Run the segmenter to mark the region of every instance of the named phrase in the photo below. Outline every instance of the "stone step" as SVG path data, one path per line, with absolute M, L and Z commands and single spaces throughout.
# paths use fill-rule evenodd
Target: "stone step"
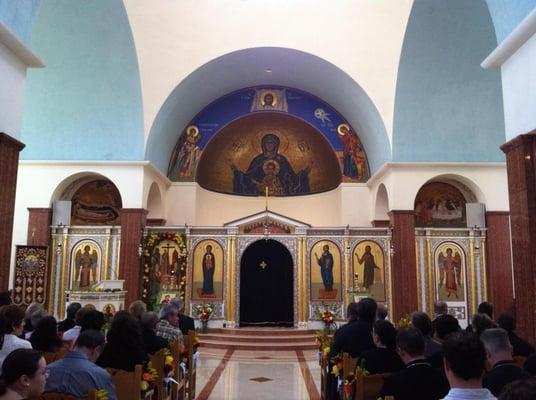
M 314 343 L 315 340 L 313 334 L 301 335 L 282 335 L 270 336 L 266 335 L 262 336 L 244 335 L 217 333 L 211 334 L 199 334 L 200 341 L 215 341 L 238 342 L 246 343 L 251 342 L 259 343 L 257 342 L 284 343 L 298 343 L 296 342 Z
M 287 352 L 283 351 L 271 354 L 245 351 L 238 350 L 233 353 L 231 359 L 233 361 L 245 361 L 253 363 L 257 362 L 264 364 L 268 361 L 272 363 L 284 362 L 296 362 L 297 358 L 297 355 L 295 351 L 291 351 Z M 221 359 L 227 351 L 223 349 L 205 348 L 199 348 L 199 354 L 201 358 L 212 358 Z M 311 362 L 318 363 L 318 352 L 315 350 L 306 350 L 302 352 L 305 362 Z
M 214 340 L 204 340 L 200 338 L 199 348 L 227 349 L 261 351 L 284 351 L 307 350 L 314 350 L 319 347 L 314 342 L 280 343 L 266 342 L 258 340 L 255 342 L 238 342 Z
M 249 328 L 210 328 L 207 330 L 207 334 L 222 334 L 233 335 L 246 336 L 250 335 L 258 337 L 261 336 L 303 336 L 307 335 L 314 336 L 316 330 L 312 329 L 281 328 Z

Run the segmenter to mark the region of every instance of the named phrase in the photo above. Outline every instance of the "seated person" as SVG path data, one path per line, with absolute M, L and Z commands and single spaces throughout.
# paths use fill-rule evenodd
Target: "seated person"
M 441 372 L 431 366 L 424 356 L 424 338 L 421 332 L 417 328 L 412 327 L 402 330 L 398 333 L 396 338 L 397 350 L 402 360 L 406 365 L 405 369 L 394 373 L 386 377 L 379 396 L 384 397 L 389 395 L 394 396 L 396 400 L 435 400 L 442 399 L 447 393 L 449 388 L 448 383 L 443 376 Z
M 485 349 L 478 336 L 472 333 L 458 332 L 449 336 L 443 345 L 444 365 L 445 372 L 450 385 L 450 390 L 444 400 L 474 399 L 485 400 L 493 400 L 495 398 L 488 389 L 482 387 L 482 376 L 484 372 L 486 357 Z
M 388 321 L 382 320 L 378 320 L 374 323 L 373 330 L 373 338 L 376 348 L 363 352 L 360 358 L 359 365 L 372 374 L 379 374 L 395 372 L 404 369 L 404 364 L 396 352 L 396 330 L 392 324 Z
M 488 363 L 492 368 L 483 376 L 483 387 L 488 388 L 494 396 L 499 396 L 504 386 L 514 381 L 529 377 L 527 373 L 517 366 L 513 360 L 512 353 L 512 347 L 509 341 L 508 336 L 506 331 L 500 328 L 495 328 L 484 331 L 480 336 L 486 350 Z
M 77 312 L 81 307 L 81 304 L 77 302 L 74 302 L 69 304 L 66 311 L 67 315 L 66 319 L 58 323 L 58 331 L 62 333 L 67 331 L 68 330 L 73 328 L 76 324 L 75 320 L 75 316 Z
M 105 390 L 109 400 L 116 400 L 115 388 L 110 375 L 105 369 L 95 365 L 95 361 L 99 356 L 104 345 L 104 338 L 103 334 L 95 330 L 87 330 L 79 334 L 74 350 L 67 352 L 64 358 L 49 364 L 48 368 L 49 374 L 45 391 L 48 392 L 69 394 L 81 398 L 87 396 L 88 392 L 92 390 Z
M 535 349 L 530 343 L 518 336 L 515 332 L 516 326 L 516 322 L 514 317 L 508 314 L 501 314 L 497 321 L 498 326 L 506 331 L 513 349 L 513 356 L 520 356 L 527 357 L 534 353 Z
M 3 341 L 1 342 L 0 353 L 0 373 L 3 371 L 1 366 L 4 360 L 13 350 L 21 348 L 31 349 L 32 347 L 29 341 L 18 338 L 23 332 L 25 312 L 20 307 L 14 304 L 3 306 L 0 310 L 0 315 L 2 328 L 0 334 L 3 333 Z
M 370 298 L 365 298 L 356 303 L 349 303 L 347 311 L 348 319 L 348 323 L 342 326 L 335 332 L 330 350 L 330 359 L 344 352 L 348 353 L 353 358 L 359 357 L 363 351 L 375 348 L 372 338 L 372 327 L 375 319 L 377 307 L 376 301 Z
M 475 333 L 479 336 L 487 329 L 497 328 L 496 324 L 487 314 L 483 313 L 478 313 L 473 316 L 472 321 L 472 328 Z
M 2 366 L 2 373 L 0 381 L 0 400 L 33 399 L 38 399 L 45 389 L 45 384 L 47 377 L 46 361 L 37 350 L 29 349 L 21 349 L 19 348 L 11 352 L 4 360 Z
M 532 400 L 536 399 L 536 379 L 531 378 L 529 379 L 524 379 L 509 384 L 504 387 L 498 400 Z
M 413 326 L 420 330 L 424 337 L 425 343 L 425 356 L 428 358 L 441 351 L 441 344 L 432 339 L 432 334 L 433 330 L 432 326 L 432 322 L 430 318 L 427 313 L 423 312 L 414 312 L 411 316 L 412 327 Z
M 176 297 L 176 298 L 171 299 L 170 304 L 176 307 L 179 311 L 179 327 L 184 336 L 187 336 L 190 330 L 195 331 L 195 326 L 194 319 L 184 314 L 183 315 L 184 309 L 184 302 L 180 298 Z
M 449 335 L 450 335 L 461 330 L 458 320 L 454 316 L 447 314 L 445 314 L 440 316 L 435 319 L 435 327 L 434 340 L 442 345 Z M 428 358 L 433 367 L 438 369 L 443 370 L 443 360 L 442 351 L 433 354 Z
M 175 306 L 167 304 L 162 310 L 161 315 L 161 319 L 157 326 L 156 334 L 171 342 L 178 340 L 183 346 L 184 344 L 183 334 L 179 327 L 179 310 Z
M 34 349 L 43 352 L 54 353 L 60 351 L 62 347 L 62 342 L 58 335 L 57 326 L 57 322 L 55 318 L 51 316 L 48 316 L 41 319 L 36 325 L 36 327 L 31 336 L 30 341 Z
M 110 329 L 107 334 L 107 341 L 99 358 L 97 359 L 96 364 L 104 368 L 112 368 L 127 371 L 134 371 L 136 365 L 143 364 L 148 361 L 147 355 L 143 349 L 143 344 L 141 331 L 141 327 L 137 319 L 131 315 L 128 311 L 123 310 L 116 313 L 112 322 Z
M 144 350 L 147 354 L 154 354 L 161 349 L 168 347 L 168 341 L 162 337 L 156 335 L 156 331 L 157 325 L 159 321 L 158 315 L 153 312 L 145 312 L 141 317 L 142 335 Z

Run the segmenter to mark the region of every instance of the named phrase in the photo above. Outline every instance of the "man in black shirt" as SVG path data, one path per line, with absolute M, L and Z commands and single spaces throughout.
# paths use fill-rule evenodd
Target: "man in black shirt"
M 394 373 L 386 377 L 380 395 L 384 397 L 389 395 L 393 396 L 398 400 L 435 400 L 442 399 L 447 393 L 449 389 L 448 383 L 444 377 L 438 370 L 434 369 L 424 356 L 424 338 L 421 332 L 416 328 L 412 327 L 400 331 L 397 336 L 397 346 L 399 355 L 406 365 L 404 370 Z
M 500 328 L 504 329 L 508 334 L 509 339 L 513 349 L 513 356 L 520 356 L 527 357 L 534 353 L 535 351 L 534 347 L 530 343 L 518 336 L 515 332 L 516 326 L 516 322 L 514 317 L 508 314 L 501 314 L 498 319 L 497 322 Z
M 498 328 L 485 330 L 480 336 L 486 350 L 488 363 L 493 368 L 483 376 L 483 387 L 488 388 L 494 396 L 499 396 L 504 386 L 511 382 L 528 377 L 528 374 L 515 364 L 512 357 L 512 348 L 505 330 Z
M 184 309 L 184 302 L 179 298 L 173 298 L 170 302 L 170 304 L 176 307 L 179 311 L 179 328 L 185 337 L 190 330 L 195 330 L 195 326 L 194 319 L 184 314 L 183 315 Z
M 67 315 L 66 319 L 58 323 L 58 332 L 65 332 L 72 328 L 76 325 L 75 318 L 75 316 L 78 310 L 82 307 L 80 303 L 76 302 L 74 302 L 69 304 L 66 311 Z

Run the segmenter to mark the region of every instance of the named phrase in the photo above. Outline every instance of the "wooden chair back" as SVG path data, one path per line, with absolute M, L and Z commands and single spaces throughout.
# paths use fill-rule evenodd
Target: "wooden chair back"
M 55 361 L 62 359 L 65 355 L 67 351 L 67 348 L 63 348 L 56 352 L 43 352 L 42 355 L 46 361 L 47 365 Z
M 523 369 L 525 362 L 527 359 L 527 357 L 521 356 L 514 356 L 513 359 L 516 365 L 521 368 Z
M 343 380 L 347 378 L 350 374 L 354 373 L 355 370 L 357 365 L 358 360 L 357 358 L 353 358 L 347 353 L 343 353 L 342 360 L 342 368 Z M 343 391 L 342 396 L 343 400 L 351 400 L 352 398 L 352 393 L 347 393 Z M 355 391 L 355 387 L 353 391 L 354 393 Z
M 362 370 L 358 369 L 355 373 L 355 389 L 354 400 L 377 400 L 380 394 L 385 378 L 388 374 L 381 374 L 369 375 L 365 376 Z
M 111 368 L 107 368 L 107 370 L 110 374 L 116 390 L 116 395 L 118 400 L 133 400 L 141 398 L 141 387 L 140 387 L 142 376 L 142 365 L 136 365 L 134 371 L 130 372 Z
M 155 382 L 156 392 L 156 400 L 164 400 L 167 395 L 164 380 L 165 358 L 165 349 L 161 349 L 149 358 L 152 366 L 156 371 L 158 375 L 158 377 Z
M 71 395 L 60 393 L 45 393 L 41 395 L 40 400 L 93 400 L 97 400 L 96 394 L 96 390 L 91 390 L 86 397 L 81 398 Z
M 188 355 L 188 369 L 187 392 L 187 399 L 191 400 L 195 399 L 196 383 L 196 368 L 194 354 L 195 349 L 194 345 L 195 339 L 195 331 L 190 330 L 184 338 L 185 345 Z
M 186 382 L 186 378 L 183 370 L 180 366 L 181 357 L 181 349 L 182 345 L 178 340 L 174 340 L 174 341 L 170 343 L 171 353 L 174 360 L 177 364 L 175 370 L 173 378 L 179 384 L 172 383 L 171 390 L 171 400 L 185 400 Z
M 319 362 L 321 370 L 321 392 L 320 394 L 321 400 L 326 400 L 327 396 L 327 381 L 329 373 L 328 372 L 328 357 L 324 357 L 323 352 L 319 352 Z

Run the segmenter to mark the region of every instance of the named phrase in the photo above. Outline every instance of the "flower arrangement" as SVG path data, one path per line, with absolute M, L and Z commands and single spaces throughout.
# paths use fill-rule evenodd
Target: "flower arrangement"
M 335 313 L 326 306 L 324 306 L 324 310 L 316 309 L 315 312 L 315 317 L 317 320 L 321 320 L 324 324 L 324 330 L 328 331 L 332 330 L 335 326 Z
M 400 329 L 407 328 L 411 326 L 411 318 L 407 314 L 401 317 L 396 325 L 397 328 Z
M 109 399 L 107 393 L 104 389 L 100 389 L 95 392 L 96 397 L 95 395 L 96 400 L 107 400 Z
M 142 375 L 142 379 L 140 383 L 140 387 L 141 391 L 145 393 L 146 392 L 150 389 L 151 389 L 154 384 L 155 380 L 158 378 L 158 374 L 156 370 L 152 366 L 151 362 L 149 361 L 144 367 L 144 369 Z
M 164 368 L 164 372 L 167 378 L 173 375 L 176 367 L 176 363 L 172 355 L 171 354 L 171 350 L 167 347 L 164 351 L 165 359 Z
M 199 304 L 195 306 L 195 310 L 197 315 L 197 318 L 201 321 L 202 327 L 202 331 L 205 333 L 208 327 L 208 322 L 211 317 L 212 317 L 213 311 L 214 309 L 212 304 Z

